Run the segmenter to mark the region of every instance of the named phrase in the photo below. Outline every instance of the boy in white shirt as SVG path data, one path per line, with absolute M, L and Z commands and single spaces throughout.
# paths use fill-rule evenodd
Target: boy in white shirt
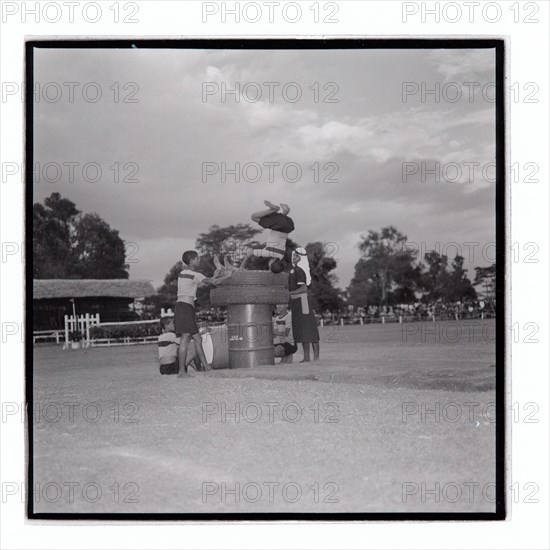
M 207 284 L 216 284 L 231 277 L 231 273 L 218 277 L 208 278 L 197 271 L 200 261 L 198 254 L 195 250 L 183 252 L 182 259 L 185 268 L 179 274 L 177 286 L 177 301 L 174 308 L 175 332 L 176 336 L 180 337 L 179 360 L 180 365 L 184 365 L 184 369 L 179 372 L 178 377 L 188 376 L 185 361 L 190 340 L 193 339 L 196 353 L 205 370 L 210 370 L 211 366 L 206 359 L 202 345 L 202 339 L 196 321 L 194 304 L 198 287 Z

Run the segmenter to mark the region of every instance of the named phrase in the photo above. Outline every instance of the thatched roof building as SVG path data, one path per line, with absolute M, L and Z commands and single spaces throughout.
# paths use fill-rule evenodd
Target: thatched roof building
M 94 280 L 88 279 L 76 280 L 58 279 L 51 280 L 39 279 L 33 281 L 33 330 L 60 329 L 64 322 L 64 315 L 71 315 L 73 311 L 73 301 L 77 315 L 89 313 L 94 314 L 99 313 L 102 321 L 123 321 L 137 319 L 136 302 L 156 293 L 155 289 L 150 281 L 143 280 L 121 279 Z
M 93 279 L 52 279 L 35 279 L 33 282 L 33 300 L 61 298 L 94 298 L 98 297 L 121 298 L 130 298 L 134 299 L 143 298 L 155 294 L 156 291 L 150 281 L 143 280 L 121 279 L 91 280 Z

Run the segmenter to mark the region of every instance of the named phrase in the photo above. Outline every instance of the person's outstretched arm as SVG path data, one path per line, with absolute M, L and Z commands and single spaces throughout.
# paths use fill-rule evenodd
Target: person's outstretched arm
M 199 285 L 200 286 L 210 284 L 216 286 L 221 282 L 231 278 L 232 274 L 232 272 L 230 273 L 222 276 L 216 277 L 204 278 Z

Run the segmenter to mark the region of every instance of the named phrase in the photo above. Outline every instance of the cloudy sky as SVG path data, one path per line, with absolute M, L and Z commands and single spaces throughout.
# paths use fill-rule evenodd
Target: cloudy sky
M 494 50 L 327 50 L 323 51 L 153 50 L 57 50 L 35 49 L 35 202 L 56 191 L 75 202 L 82 212 L 98 212 L 129 244 L 131 278 L 148 278 L 158 285 L 185 249 L 192 248 L 198 235 L 216 223 L 221 226 L 250 221 L 251 212 L 263 206 L 263 199 L 290 204 L 296 229 L 291 238 L 303 245 L 312 241 L 332 242 L 340 285 L 346 287 L 359 255 L 357 247 L 361 233 L 392 224 L 408 236 L 409 241 L 429 250 L 451 243 L 461 244 L 463 255 L 468 257 L 467 243 L 480 243 L 467 266 L 486 265 L 495 250 L 482 247 L 494 241 L 495 157 Z M 222 162 L 228 169 L 256 162 L 262 169 L 259 175 L 252 166 L 238 183 L 230 172 L 222 181 Z M 422 97 L 420 89 L 438 86 L 442 94 Z M 303 171 L 297 182 L 295 169 L 281 170 L 286 163 L 297 163 Z M 431 171 L 440 163 L 438 184 L 432 174 L 421 175 L 422 166 Z M 220 91 L 238 86 L 242 89 L 240 99 Z M 204 163 L 221 171 L 203 178 Z M 83 173 L 85 163 L 97 163 L 102 171 L 98 182 L 93 164 Z M 403 180 L 403 166 L 410 172 L 419 171 Z M 315 181 L 314 163 L 319 163 L 319 181 Z M 403 101 L 403 86 L 412 93 Z M 213 93 L 203 98 L 205 84 Z M 303 96 L 293 103 L 298 87 Z M 98 89 L 102 96 L 94 102 Z

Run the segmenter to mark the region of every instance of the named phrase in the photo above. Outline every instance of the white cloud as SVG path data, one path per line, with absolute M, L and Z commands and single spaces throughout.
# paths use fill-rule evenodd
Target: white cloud
M 108 176 L 113 162 L 139 161 L 139 184 L 114 186 L 111 181 L 96 185 L 39 183 L 35 188 L 35 201 L 57 190 L 75 202 L 83 212 L 96 211 L 128 240 L 142 241 L 140 263 L 133 266 L 131 275 L 160 280 L 181 253 L 182 243 L 191 243 L 212 224 L 248 223 L 252 211 L 261 207 L 263 198 L 290 203 L 296 224 L 295 240 L 304 244 L 313 240 L 336 241 L 340 247 L 338 274 L 344 287 L 348 282 L 358 255 L 355 244 L 359 233 L 393 223 L 412 239 L 484 240 L 494 234 L 494 189 L 481 183 L 440 187 L 401 183 L 402 161 L 427 159 L 440 162 L 469 161 L 487 162 L 494 159 L 494 105 L 487 102 L 403 104 L 401 93 L 402 81 L 467 81 L 493 78 L 494 64 L 489 51 L 470 53 L 464 50 L 405 52 L 379 50 L 366 52 L 255 51 L 94 51 L 43 51 L 36 59 L 37 80 L 44 82 L 97 81 L 107 90 L 113 82 L 139 82 L 139 104 L 43 102 L 36 105 L 35 153 L 39 162 L 58 161 L 100 162 Z M 235 163 L 273 161 L 302 163 L 305 172 L 301 181 L 292 185 L 277 178 L 276 183 L 201 183 L 201 164 L 205 161 L 224 161 Z M 205 80 L 233 87 L 236 82 L 285 82 L 300 81 L 305 99 L 296 104 L 280 101 L 220 101 L 220 95 L 203 104 L 200 87 Z M 308 89 L 312 82 L 331 82 L 339 83 L 338 104 L 315 103 Z M 312 183 L 310 163 L 338 162 L 338 184 Z

